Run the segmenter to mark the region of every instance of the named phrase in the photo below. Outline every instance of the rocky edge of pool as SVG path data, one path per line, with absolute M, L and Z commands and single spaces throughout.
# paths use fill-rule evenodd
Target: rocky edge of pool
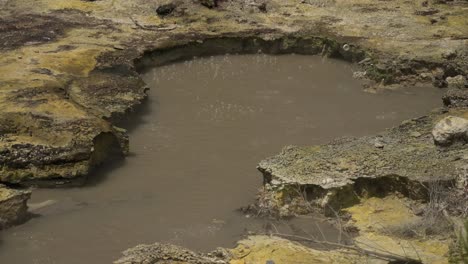
M 219 248 L 210 253 L 197 253 L 174 245 L 155 243 L 126 250 L 116 263 L 338 263 L 442 263 L 467 261 L 467 243 L 465 221 L 468 210 L 468 82 L 468 2 L 463 0 L 443 1 L 297 0 L 199 1 L 125 1 L 43 0 L 37 1 L 13 0 L 0 3 L 0 229 L 22 223 L 31 217 L 26 203 L 31 194 L 29 187 L 64 187 L 82 183 L 94 168 L 114 154 L 127 155 L 130 143 L 125 130 L 117 126 L 119 120 L 145 101 L 147 87 L 138 74 L 146 68 L 193 57 L 229 53 L 293 53 L 317 55 L 342 59 L 356 64 L 360 69 L 354 76 L 365 80 L 365 89 L 371 92 L 430 83 L 445 90 L 442 107 L 374 136 L 339 139 L 321 146 L 287 146 L 277 155 L 261 161 L 258 166 L 264 177 L 264 185 L 259 192 L 256 203 L 241 209 L 248 216 L 283 218 L 303 217 L 312 212 L 324 213 L 342 232 L 344 243 L 334 243 L 313 236 L 283 234 L 273 229 L 269 234 L 249 235 L 233 249 Z

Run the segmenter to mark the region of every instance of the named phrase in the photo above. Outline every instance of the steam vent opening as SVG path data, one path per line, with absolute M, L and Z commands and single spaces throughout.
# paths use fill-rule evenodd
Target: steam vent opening
M 0 252 L 0 263 L 110 263 L 124 249 L 142 243 L 167 242 L 206 252 L 220 246 L 231 247 L 248 232 L 264 232 L 270 220 L 246 217 L 235 209 L 254 202 L 255 195 L 262 184 L 262 178 L 256 169 L 258 161 L 275 154 L 286 145 L 309 145 L 324 144 L 338 137 L 370 135 L 399 124 L 402 120 L 420 116 L 441 104 L 441 92 L 433 87 L 411 88 L 374 94 L 363 91 L 362 83 L 352 77 L 354 66 L 345 62 L 316 56 L 251 54 L 247 55 L 222 55 L 177 62 L 145 70 L 142 77 L 150 88 L 149 97 L 137 114 L 130 115 L 125 125 L 129 130 L 132 154 L 123 161 L 99 168 L 94 173 L 99 179 L 79 188 L 63 189 L 36 189 L 29 204 L 38 207 L 34 212 L 40 216 L 4 232 Z M 314 218 L 275 222 L 275 227 L 288 234 L 298 227 L 319 235 L 318 226 L 330 242 L 336 240 L 338 232 L 332 225 L 325 222 L 318 215 Z

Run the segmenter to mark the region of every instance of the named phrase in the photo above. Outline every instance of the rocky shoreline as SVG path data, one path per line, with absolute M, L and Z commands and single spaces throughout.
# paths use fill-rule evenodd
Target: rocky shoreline
M 433 134 L 435 125 L 448 116 L 468 120 L 468 92 L 466 80 L 468 72 L 468 2 L 452 1 L 445 3 L 395 1 L 382 3 L 373 1 L 222 1 L 216 2 L 179 1 L 163 8 L 158 4 L 141 1 L 136 5 L 123 1 L 60 1 L 42 0 L 32 6 L 26 1 L 0 1 L 0 172 L 0 182 L 9 185 L 0 187 L 0 227 L 6 227 L 25 218 L 30 191 L 14 190 L 10 186 L 64 186 L 84 181 L 93 168 L 116 154 L 126 155 L 131 145 L 124 129 L 118 128 L 118 121 L 145 101 L 147 87 L 138 74 L 146 68 L 195 57 L 226 53 L 296 53 L 335 57 L 355 63 L 361 68 L 355 75 L 367 80 L 366 89 L 371 92 L 407 86 L 431 83 L 447 90 L 443 98 L 444 108 L 406 122 L 379 135 L 353 139 L 339 139 L 326 145 L 309 147 L 286 147 L 280 155 L 261 161 L 258 167 L 264 174 L 266 184 L 260 196 L 259 203 L 249 208 L 280 216 L 288 216 L 307 213 L 310 205 L 337 210 L 360 207 L 368 199 L 382 199 L 374 203 L 387 209 L 387 197 L 399 193 L 398 199 L 416 199 L 426 203 L 431 199 L 427 187 L 432 181 L 465 188 L 468 154 L 464 126 L 440 125 L 445 132 Z M 157 253 L 152 260 L 132 260 L 117 263 L 161 263 Z M 419 251 L 434 255 L 441 252 L 422 245 Z M 184 259 L 166 263 L 206 263 Z M 310 196 L 305 200 L 297 195 L 297 188 Z M 361 226 L 363 236 L 376 233 Z M 288 250 L 300 246 L 286 240 Z M 251 263 L 243 258 L 238 258 L 238 263 Z M 193 255 L 195 259 L 205 259 L 204 255 Z
M 320 207 L 338 210 L 343 207 L 351 206 L 359 202 L 359 198 L 363 196 L 384 196 L 390 193 L 398 192 L 413 199 L 429 200 L 428 185 L 432 182 L 438 182 L 444 185 L 453 185 L 457 182 L 465 182 L 468 160 L 468 150 L 466 146 L 466 136 L 458 137 L 444 147 L 437 146 L 434 141 L 434 133 L 444 133 L 439 130 L 451 131 L 451 128 L 434 128 L 439 121 L 445 124 L 447 117 L 453 118 L 460 114 L 460 120 L 466 120 L 466 111 L 459 109 L 439 109 L 430 115 L 412 119 L 379 135 L 359 138 L 342 138 L 322 146 L 299 147 L 291 146 L 287 147 L 278 155 L 260 162 L 258 168 L 264 174 L 264 182 L 269 187 L 264 190 L 281 193 L 269 196 L 279 196 L 287 200 L 293 200 L 291 189 L 299 186 L 303 192 L 309 193 Z M 287 209 L 278 208 L 283 214 L 287 214 Z M 450 136 L 453 132 L 447 132 L 446 138 Z M 463 183 L 459 188 L 464 188 Z

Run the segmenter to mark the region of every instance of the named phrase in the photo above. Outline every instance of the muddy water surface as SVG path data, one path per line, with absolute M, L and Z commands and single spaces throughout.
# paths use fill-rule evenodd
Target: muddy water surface
M 325 143 L 335 137 L 368 135 L 398 124 L 405 119 L 421 115 L 440 104 L 440 91 L 432 88 L 415 88 L 403 91 L 372 94 L 363 92 L 359 82 L 351 78 L 352 70 L 350 66 L 342 62 L 309 56 L 290 55 L 278 56 L 256 55 L 241 55 L 204 58 L 160 67 L 144 73 L 144 79 L 151 88 L 148 101 L 139 113 L 131 116 L 125 126 L 130 129 L 131 155 L 123 160 L 97 170 L 89 184 L 81 188 L 46 190 L 35 190 L 31 202 L 36 209 L 37 216 L 25 224 L 5 231 L 0 239 L 0 263 L 68 263 L 109 263 L 120 255 L 121 251 L 137 244 L 159 241 L 175 243 L 195 249 L 207 251 L 219 246 L 230 246 L 248 231 L 262 231 L 265 221 L 246 218 L 234 210 L 251 202 L 263 180 L 254 167 L 261 159 L 278 153 L 283 146 L 292 144 L 305 145 Z M 320 227 L 330 241 L 336 237 L 336 231 L 318 219 L 299 219 L 291 223 L 277 224 L 285 231 Z M 318 230 L 307 230 L 312 233 Z

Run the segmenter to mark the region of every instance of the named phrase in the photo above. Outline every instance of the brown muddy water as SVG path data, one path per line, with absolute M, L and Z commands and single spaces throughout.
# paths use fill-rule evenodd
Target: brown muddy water
M 39 203 L 45 206 L 35 211 L 37 216 L 26 223 L 3 232 L 0 244 L 0 263 L 35 264 L 63 263 L 74 264 L 110 263 L 120 256 L 120 252 L 139 243 L 170 242 L 198 250 L 209 251 L 218 246 L 231 246 L 249 231 L 259 232 L 264 229 L 266 220 L 247 218 L 235 210 L 252 202 L 258 189 L 262 183 L 262 178 L 255 168 L 260 159 L 276 154 L 286 145 L 300 145 L 321 144 L 340 136 L 360 136 L 374 133 L 398 124 L 405 119 L 419 116 L 440 105 L 441 92 L 433 88 L 418 88 L 374 94 L 364 93 L 360 83 L 352 78 L 352 67 L 344 62 L 300 55 L 227 55 L 198 59 L 164 66 L 147 71 L 143 77 L 150 87 L 149 97 L 142 110 L 130 117 L 125 126 L 129 128 L 132 154 L 124 160 L 117 161 L 96 171 L 87 185 L 80 188 L 35 190 L 31 202 L 34 207 Z M 274 224 L 287 233 L 302 228 L 317 235 L 319 226 L 330 241 L 336 239 L 338 233 L 320 219 L 303 218 L 288 222 Z

